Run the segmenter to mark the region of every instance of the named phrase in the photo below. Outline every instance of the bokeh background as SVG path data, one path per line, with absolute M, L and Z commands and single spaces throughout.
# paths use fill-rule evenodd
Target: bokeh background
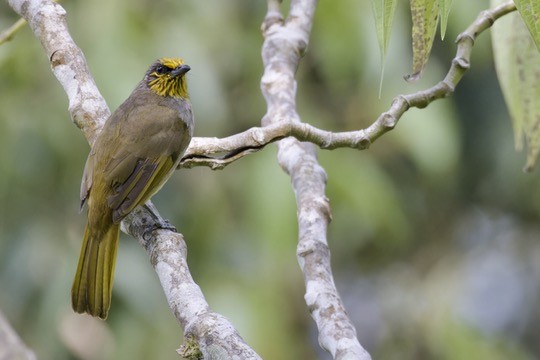
M 377 359 L 532 359 L 540 357 L 540 226 L 540 186 L 537 173 L 523 174 L 524 154 L 514 152 L 512 129 L 494 72 L 489 31 L 476 42 L 471 67 L 453 97 L 407 112 L 395 130 L 380 138 L 369 150 L 361 152 L 345 149 L 320 152 L 320 161 L 328 173 L 328 193 L 334 211 L 329 237 L 336 282 L 363 345 Z M 112 310 L 106 323 L 72 313 L 68 299 L 79 251 L 86 216 L 77 211 L 80 177 L 89 147 L 78 129 L 71 123 L 64 92 L 51 73 L 46 56 L 27 27 L 0 48 L 0 308 L 23 339 L 43 359 L 176 359 L 175 349 L 182 343 L 182 332 L 172 315 L 143 248 L 123 234 L 118 257 Z M 218 172 L 203 168 L 179 171 L 153 200 L 160 210 L 184 234 L 188 244 L 190 267 L 213 309 L 228 317 L 246 340 L 265 359 L 330 359 L 317 345 L 317 333 L 303 300 L 304 286 L 295 255 L 297 229 L 294 197 L 288 178 L 276 163 L 276 149 L 273 145 Z M 258 125 L 266 109 L 259 89 L 262 39 L 259 28 L 265 14 L 265 1 L 66 0 L 61 3 L 67 9 L 70 32 L 85 54 L 94 78 L 112 110 L 130 94 L 150 63 L 162 56 L 182 56 L 193 67 L 188 79 L 196 116 L 196 136 L 227 136 Z M 411 69 L 410 24 L 407 1 L 399 3 L 388 56 L 382 96 L 378 97 L 380 59 L 370 1 L 321 1 L 318 6 L 309 49 L 298 71 L 298 109 L 303 120 L 327 130 L 346 131 L 368 127 L 390 104 L 393 96 L 426 88 L 443 78 L 455 53 L 454 38 L 490 3 L 486 0 L 454 0 L 446 41 L 437 40 L 423 79 L 411 86 L 401 79 Z M 0 30 L 9 27 L 18 18 L 6 3 L 0 2 Z

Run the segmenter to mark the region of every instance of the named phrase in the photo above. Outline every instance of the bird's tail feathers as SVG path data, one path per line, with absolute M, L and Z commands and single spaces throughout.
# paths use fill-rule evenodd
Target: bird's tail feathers
M 111 301 L 114 272 L 119 235 L 119 225 L 113 224 L 99 231 L 94 231 L 87 225 L 85 231 L 80 257 L 75 277 L 72 288 L 72 306 L 75 311 L 79 313 L 85 313 L 104 319 L 106 318 L 110 307 Z

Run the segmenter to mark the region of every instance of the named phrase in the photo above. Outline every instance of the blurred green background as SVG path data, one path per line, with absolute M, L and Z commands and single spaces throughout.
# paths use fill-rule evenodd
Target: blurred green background
M 329 237 L 336 282 L 363 345 L 377 359 L 532 359 L 540 357 L 540 243 L 538 175 L 523 173 L 524 155 L 514 151 L 512 130 L 494 72 L 489 31 L 475 45 L 471 68 L 453 97 L 407 112 L 395 130 L 378 140 L 368 151 L 359 152 L 347 149 L 320 152 L 320 161 L 328 173 L 328 194 L 334 211 Z M 111 313 L 106 323 L 71 313 L 69 295 L 86 217 L 78 213 L 80 177 L 89 147 L 81 133 L 70 121 L 66 96 L 50 70 L 46 55 L 27 27 L 0 48 L 0 308 L 23 339 L 43 359 L 176 359 L 175 349 L 182 343 L 182 332 L 171 313 L 144 250 L 132 238 L 122 235 Z M 318 346 L 316 330 L 303 301 L 304 285 L 295 256 L 297 225 L 294 197 L 288 178 L 276 163 L 276 149 L 273 145 L 218 172 L 203 168 L 179 171 L 153 200 L 160 210 L 184 234 L 188 244 L 191 270 L 213 309 L 229 318 L 247 341 L 265 359 L 330 359 Z M 227 136 L 258 125 L 266 109 L 259 89 L 262 39 L 259 28 L 265 13 L 265 1 L 232 0 L 226 1 L 98 0 L 90 2 L 65 0 L 71 34 L 85 53 L 90 69 L 109 106 L 114 110 L 130 93 L 151 62 L 162 56 L 182 56 L 193 69 L 188 76 L 196 117 L 196 136 Z M 390 44 L 382 98 L 378 98 L 380 62 L 370 1 L 319 2 L 309 50 L 298 71 L 298 110 L 303 120 L 327 130 L 346 131 L 368 127 L 389 105 L 395 95 L 429 87 L 442 79 L 455 53 L 454 39 L 490 1 L 454 0 L 446 41 L 437 40 L 423 79 L 412 86 L 401 79 L 411 69 L 410 22 L 407 2 L 400 2 Z M 6 3 L 0 2 L 0 31 L 18 19 Z

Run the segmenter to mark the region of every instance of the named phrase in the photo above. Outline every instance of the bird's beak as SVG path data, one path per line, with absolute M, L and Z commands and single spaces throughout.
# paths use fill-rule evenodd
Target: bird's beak
M 186 65 L 182 65 L 175 68 L 175 69 L 171 71 L 170 75 L 174 78 L 185 74 L 186 73 L 191 69 L 190 66 Z

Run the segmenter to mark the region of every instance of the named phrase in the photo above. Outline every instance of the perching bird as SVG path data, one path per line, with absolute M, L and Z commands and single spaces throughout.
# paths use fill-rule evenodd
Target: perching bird
M 160 189 L 176 168 L 190 142 L 193 132 L 193 116 L 187 88 L 186 74 L 191 68 L 178 58 L 162 58 L 150 66 L 143 79 L 127 99 L 109 118 L 92 147 L 85 166 L 81 187 L 81 206 L 88 203 L 88 217 L 78 266 L 72 289 L 72 306 L 77 313 L 85 313 L 105 319 L 110 307 L 115 263 L 119 237 L 119 225 L 122 219 L 138 206 L 143 204 Z

